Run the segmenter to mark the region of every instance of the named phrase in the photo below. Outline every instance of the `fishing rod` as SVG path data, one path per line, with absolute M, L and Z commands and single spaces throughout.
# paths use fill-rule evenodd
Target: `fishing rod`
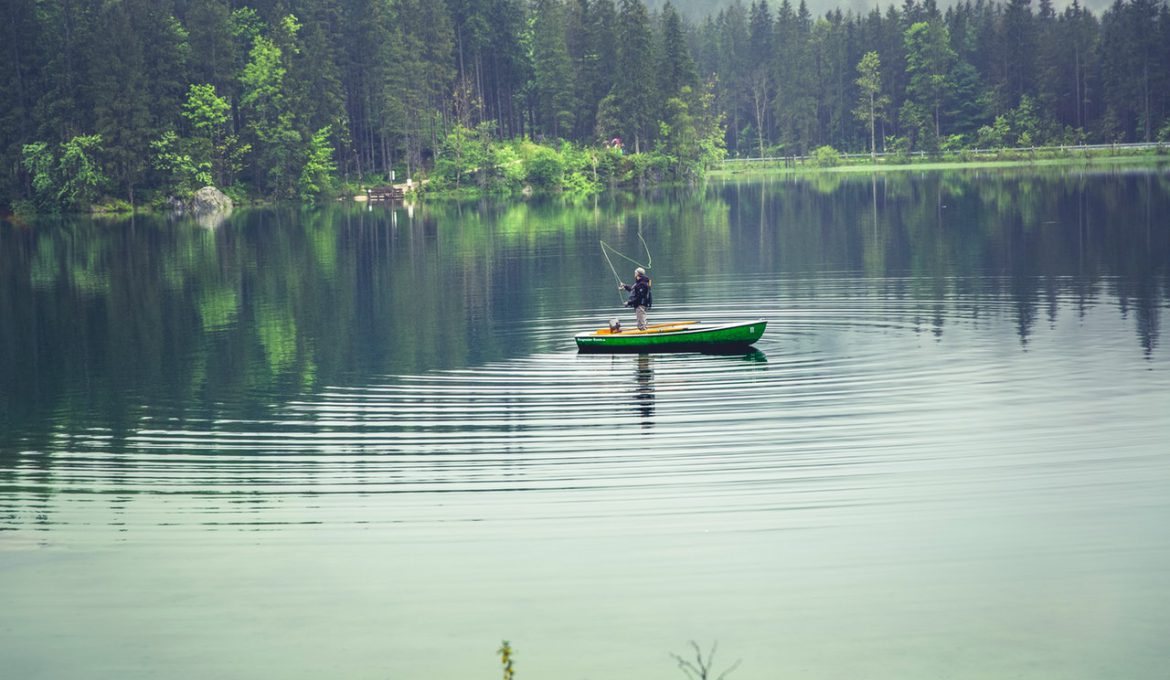
M 609 255 L 609 251 L 633 264 L 646 270 L 650 270 L 652 263 L 652 256 L 640 229 L 637 234 L 647 255 L 647 263 L 643 264 L 625 255 L 611 246 L 603 240 L 599 240 L 602 252 L 619 286 L 624 285 L 615 268 Z M 620 291 L 618 297 L 622 297 Z

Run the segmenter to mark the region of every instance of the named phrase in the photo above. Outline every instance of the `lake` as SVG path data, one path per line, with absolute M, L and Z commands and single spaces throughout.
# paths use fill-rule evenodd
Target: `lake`
M 1170 360 L 1161 323 L 1170 311 L 1170 171 L 1150 169 L 992 170 L 713 181 L 700 188 L 582 199 L 248 210 L 214 221 L 52 219 L 0 224 L 0 659 L 10 678 L 492 678 L 502 674 L 496 648 L 510 640 L 517 678 L 684 678 L 675 658 L 717 645 L 712 677 L 739 661 L 730 678 L 1164 678 L 1170 657 Z M 735 354 L 578 355 L 571 335 L 633 316 L 616 289 L 637 264 L 650 265 L 655 301 L 650 321 L 768 319 L 768 330 L 752 351 Z

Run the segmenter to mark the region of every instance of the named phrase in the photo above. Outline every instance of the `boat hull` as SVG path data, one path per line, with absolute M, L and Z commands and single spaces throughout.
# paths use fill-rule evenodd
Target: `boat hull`
M 652 326 L 644 330 L 625 330 L 615 334 L 606 329 L 576 334 L 575 338 L 579 352 L 658 352 L 703 351 L 721 352 L 746 349 L 761 337 L 766 327 L 766 319 L 757 319 L 752 321 L 717 325 L 708 325 L 690 322 Z

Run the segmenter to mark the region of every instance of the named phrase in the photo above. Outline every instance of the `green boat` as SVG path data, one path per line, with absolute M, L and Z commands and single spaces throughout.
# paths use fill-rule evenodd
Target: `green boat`
M 608 328 L 579 333 L 574 337 L 580 352 L 657 352 L 680 351 L 723 351 L 745 349 L 758 340 L 764 332 L 767 323 L 764 318 L 752 321 L 721 324 L 706 324 L 696 321 L 685 321 L 649 325 L 645 330 L 631 329 L 612 330 Z

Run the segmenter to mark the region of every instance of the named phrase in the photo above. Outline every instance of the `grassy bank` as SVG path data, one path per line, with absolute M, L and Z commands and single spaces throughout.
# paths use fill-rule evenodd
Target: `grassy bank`
M 966 151 L 935 156 L 907 157 L 890 154 L 879 157 L 876 162 L 868 155 L 844 156 L 828 154 L 792 158 L 754 159 L 732 159 L 708 171 L 708 177 L 717 178 L 749 176 L 754 174 L 849 173 L 859 173 L 992 168 L 1047 167 L 1159 165 L 1170 164 L 1170 148 L 1162 144 L 1139 150 L 1088 149 L 1056 148 L 1025 150 L 1018 149 L 984 152 Z

